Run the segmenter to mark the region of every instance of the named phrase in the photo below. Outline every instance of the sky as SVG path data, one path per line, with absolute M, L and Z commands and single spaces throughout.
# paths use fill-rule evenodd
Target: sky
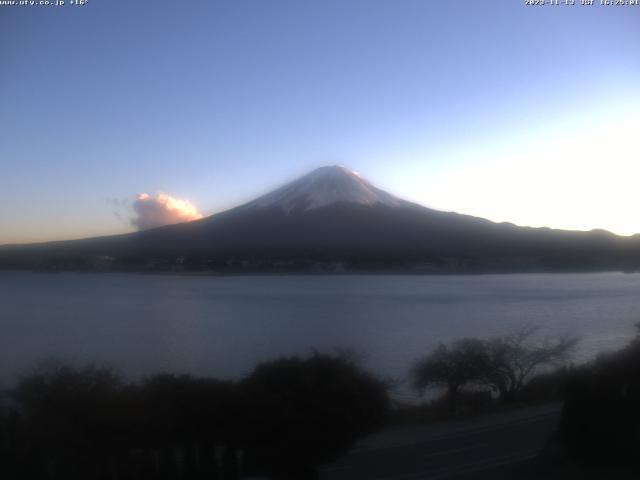
M 640 173 L 640 6 L 526 6 L 519 0 L 454 1 L 398 0 L 213 0 L 175 1 L 88 0 L 85 6 L 0 6 L 0 244 L 87 237 L 136 230 L 135 214 L 152 200 L 167 205 L 187 205 L 194 218 L 219 212 L 249 200 L 324 164 L 342 164 L 392 193 L 430 207 L 525 225 L 587 230 L 600 227 L 625 235 L 640 232 L 637 195 Z

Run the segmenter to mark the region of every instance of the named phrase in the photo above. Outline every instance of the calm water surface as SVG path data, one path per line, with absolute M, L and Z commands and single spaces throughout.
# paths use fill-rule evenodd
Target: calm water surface
M 439 342 L 466 336 L 492 337 L 529 323 L 540 325 L 544 336 L 579 335 L 582 340 L 575 359 L 582 360 L 626 344 L 634 333 L 634 323 L 640 321 L 640 275 L 615 273 L 597 274 L 542 274 L 463 276 L 316 276 L 212 277 L 118 274 L 38 274 L 22 272 L 0 272 L 0 387 L 12 384 L 18 374 L 42 358 L 53 357 L 80 363 L 86 361 L 107 362 L 131 377 L 163 371 L 182 372 L 236 379 L 250 372 L 255 363 L 283 355 L 308 354 L 312 348 L 327 352 L 335 347 L 355 349 L 371 371 L 403 381 L 412 362 Z

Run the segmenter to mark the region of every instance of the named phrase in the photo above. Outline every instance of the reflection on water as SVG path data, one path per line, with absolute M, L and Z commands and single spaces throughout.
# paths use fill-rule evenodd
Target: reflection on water
M 579 335 L 582 340 L 576 356 L 579 361 L 621 346 L 635 333 L 634 323 L 640 320 L 640 275 L 608 274 L 545 274 L 461 276 L 309 276 L 213 277 L 107 274 L 37 274 L 22 272 L 0 272 L 0 379 L 5 386 L 39 358 L 53 356 L 67 360 L 108 362 L 132 377 L 165 370 L 236 379 L 248 373 L 256 362 L 283 355 L 306 354 L 312 349 L 352 348 L 359 352 L 368 368 L 382 375 L 403 380 L 412 361 L 438 343 L 465 336 L 491 337 L 526 323 L 540 324 L 544 335 Z

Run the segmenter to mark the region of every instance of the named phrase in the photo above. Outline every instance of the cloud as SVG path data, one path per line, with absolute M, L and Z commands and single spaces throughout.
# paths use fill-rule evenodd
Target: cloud
M 133 203 L 134 216 L 131 220 L 131 224 L 140 230 L 144 230 L 170 224 L 186 222 L 202 218 L 203 216 L 190 201 L 178 199 L 162 193 L 153 196 L 146 193 L 141 193 Z

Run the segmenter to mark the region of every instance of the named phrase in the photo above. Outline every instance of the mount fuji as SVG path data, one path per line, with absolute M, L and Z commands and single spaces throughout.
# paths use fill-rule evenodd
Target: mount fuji
M 521 227 L 456 213 L 433 210 L 399 198 L 376 187 L 358 174 L 339 165 L 319 168 L 294 181 L 243 205 L 199 220 L 128 234 L 69 241 L 0 247 L 0 266 L 7 268 L 144 270 L 185 270 L 223 272 L 298 272 L 317 271 L 449 273 L 634 270 L 640 268 L 640 237 L 621 237 L 602 230 L 583 232 Z
M 358 174 L 342 166 L 325 166 L 317 169 L 299 179 L 257 199 L 245 205 L 244 208 L 251 209 L 280 208 L 284 213 L 301 212 L 323 207 L 338 203 L 348 203 L 373 206 L 378 204 L 393 207 L 406 206 L 410 204 L 374 186 Z

